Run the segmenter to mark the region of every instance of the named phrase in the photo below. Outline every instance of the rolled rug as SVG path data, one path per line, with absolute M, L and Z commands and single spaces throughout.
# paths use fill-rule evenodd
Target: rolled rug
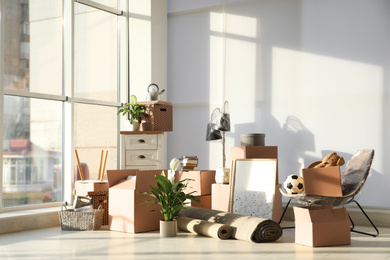
M 225 224 L 231 227 L 232 231 L 231 237 L 236 239 L 254 242 L 256 243 L 263 242 L 270 242 L 275 241 L 282 236 L 282 229 L 279 224 L 272 220 L 255 217 L 247 216 L 239 214 L 234 213 L 230 213 L 222 211 L 199 208 L 195 207 L 191 207 L 182 210 L 180 214 L 190 218 L 205 220 L 211 222 Z
M 232 233 L 232 230 L 230 226 L 223 224 L 211 222 L 203 220 L 190 218 L 186 217 L 178 217 L 177 220 L 178 229 L 184 231 L 220 239 L 229 239 Z

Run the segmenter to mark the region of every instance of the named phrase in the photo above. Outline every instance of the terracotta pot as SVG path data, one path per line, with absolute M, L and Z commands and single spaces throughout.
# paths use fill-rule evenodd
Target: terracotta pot
M 177 236 L 177 220 L 169 221 L 160 220 L 160 237 L 173 237 Z

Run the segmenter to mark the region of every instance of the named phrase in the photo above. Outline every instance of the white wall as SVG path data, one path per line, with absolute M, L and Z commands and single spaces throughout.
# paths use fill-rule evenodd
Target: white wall
M 302 0 L 265 0 L 249 1 L 243 0 L 225 1 L 168 0 L 168 101 L 174 102 L 174 131 L 168 134 L 168 159 L 185 155 L 197 155 L 200 160 L 199 169 L 214 169 L 222 166 L 222 144 L 205 142 L 206 126 L 213 108 L 221 106 L 224 100 L 230 101 L 232 129 L 227 135 L 227 156 L 230 146 L 240 146 L 240 133 L 266 133 L 266 144 L 279 146 L 279 178 L 281 183 L 288 174 L 297 173 L 312 162 L 321 159 L 331 151 L 336 151 L 348 160 L 357 149 L 372 148 L 376 151 L 370 177 L 361 194 L 360 202 L 364 205 L 390 208 L 390 191 L 387 187 L 390 182 L 390 175 L 386 169 L 390 169 L 390 141 L 389 135 L 390 95 L 390 44 L 390 2 L 385 0 L 370 1 L 366 0 L 320 0 L 316 1 Z

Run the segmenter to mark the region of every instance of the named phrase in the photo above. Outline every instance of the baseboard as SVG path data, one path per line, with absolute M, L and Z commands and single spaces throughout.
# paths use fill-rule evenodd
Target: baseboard
M 362 207 L 375 226 L 379 227 L 383 227 L 390 228 L 390 221 L 388 221 L 390 218 L 390 208 L 385 208 L 362 206 Z M 364 215 L 358 207 L 353 205 L 346 206 L 348 213 L 354 222 L 358 226 L 369 226 L 370 224 Z M 300 205 L 291 203 L 288 208 L 283 219 L 287 221 L 294 221 L 293 207 Z

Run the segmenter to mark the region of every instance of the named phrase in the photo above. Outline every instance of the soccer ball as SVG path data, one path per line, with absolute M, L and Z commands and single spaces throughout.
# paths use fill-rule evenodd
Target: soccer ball
M 290 194 L 298 194 L 302 193 L 304 189 L 303 182 L 303 178 L 300 176 L 296 174 L 292 174 L 287 177 L 284 182 L 284 187 L 287 193 Z

